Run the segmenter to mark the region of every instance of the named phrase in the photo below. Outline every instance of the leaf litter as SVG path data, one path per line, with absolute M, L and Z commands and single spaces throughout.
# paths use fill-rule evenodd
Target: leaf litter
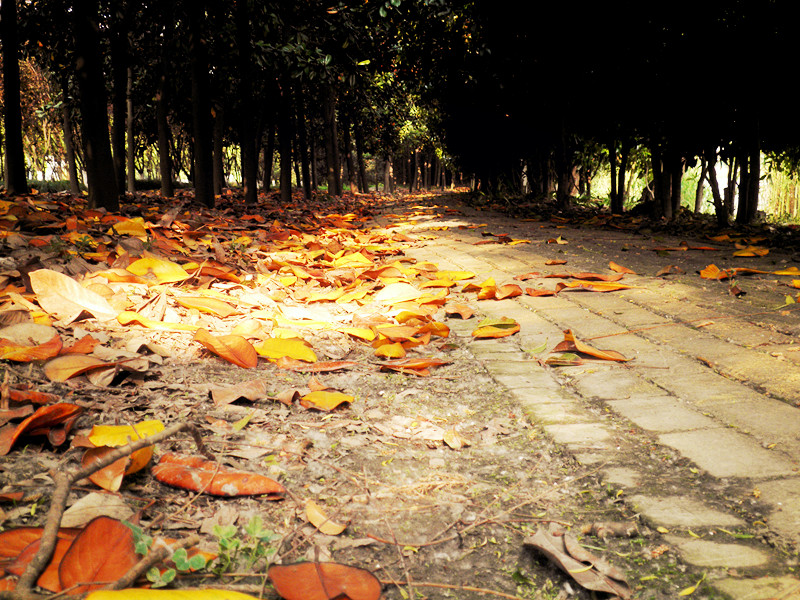
M 305 564 L 321 574 L 318 560 L 334 560 L 375 574 L 391 599 L 403 597 L 430 584 L 468 598 L 497 593 L 513 597 L 569 586 L 551 563 L 542 563 L 524 552 L 525 540 L 542 522 L 577 522 L 583 511 L 568 489 L 592 490 L 595 474 L 564 459 L 465 349 L 470 339 L 512 337 L 520 328 L 512 319 L 475 321 L 463 335 L 450 333 L 447 320 L 470 320 L 480 312 L 471 289 L 487 301 L 519 296 L 519 286 L 488 281 L 457 293 L 455 285 L 476 277 L 474 273 L 447 271 L 403 257 L 403 246 L 415 243 L 413 235 L 368 228 L 369 215 L 382 201 L 376 197 L 277 206 L 274 194 L 252 209 L 274 217 L 259 223 L 234 202 L 227 210 L 149 210 L 147 220 L 87 220 L 87 235 L 98 242 L 94 252 L 82 254 L 62 244 L 54 255 L 40 245 L 18 245 L 12 254 L 17 263 L 42 264 L 28 285 L 12 272 L 5 276 L 4 311 L 58 335 L 9 344 L 6 358 L 31 364 L 27 374 L 10 367 L 2 396 L 19 404 L 44 403 L 40 413 L 10 417 L 0 433 L 5 453 L 3 495 L 14 499 L 17 488 L 47 490 L 47 471 L 80 468 L 80 445 L 64 443 L 74 428 L 74 440 L 90 439 L 92 426 L 124 426 L 136 437 L 137 422 L 195 423 L 215 460 L 193 456 L 189 437 L 160 437 L 149 469 L 153 445 L 145 445 L 102 480 L 118 487 L 140 526 L 154 534 L 169 532 L 186 540 L 225 503 L 232 508 L 230 525 L 242 534 L 257 512 L 279 539 L 273 549 L 280 562 Z M 101 540 L 118 525 L 111 513 L 121 507 L 110 501 L 93 502 L 82 517 L 81 536 L 98 519 L 92 539 Z M 102 542 L 92 542 L 99 550 L 76 562 L 74 581 L 89 582 L 101 571 Z M 22 510 L 0 510 L 3 527 L 39 525 L 43 517 L 23 504 Z M 628 287 L 608 281 L 618 276 L 569 274 L 587 291 L 611 291 Z M 82 204 L 57 202 L 60 209 L 84 215 Z M 386 359 L 379 352 L 391 344 L 406 354 Z M 160 198 L 141 193 L 136 199 L 152 208 Z M 264 558 L 250 565 L 254 576 L 266 572 Z M 219 549 L 211 535 L 198 542 L 212 552 Z M 75 505 L 86 493 L 75 488 L 66 504 Z M 19 231 L 19 238 L 33 241 L 35 232 Z M 114 441 L 97 460 L 114 455 Z M 599 358 L 621 361 L 624 357 L 608 354 Z M 67 353 L 85 344 L 85 354 Z M 133 560 L 122 553 L 115 564 Z

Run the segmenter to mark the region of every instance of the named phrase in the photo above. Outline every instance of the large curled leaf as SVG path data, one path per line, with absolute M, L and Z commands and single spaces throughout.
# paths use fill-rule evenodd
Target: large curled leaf
M 553 350 L 553 352 L 577 352 L 595 357 L 604 360 L 623 362 L 630 360 L 614 350 L 599 350 L 577 339 L 571 330 L 564 330 L 564 341 L 560 342 Z
M 161 457 L 160 461 L 151 471 L 158 481 L 172 486 L 213 495 L 230 497 L 244 495 L 266 495 L 268 499 L 281 499 L 286 489 L 277 482 L 265 476 L 255 473 L 230 469 L 222 466 L 218 463 L 200 457 L 179 455 L 168 453 Z
M 303 562 L 289 565 L 273 565 L 269 568 L 268 575 L 278 594 L 286 600 L 333 600 L 339 598 L 351 600 L 378 600 L 381 595 L 381 584 L 375 576 L 367 570 L 338 563 Z
M 29 274 L 32 288 L 37 296 L 37 300 L 44 310 L 66 323 L 73 322 L 84 310 L 100 321 L 115 319 L 120 312 L 113 308 L 105 298 L 81 285 L 73 279 L 63 274 L 47 269 L 40 269 Z
M 500 338 L 510 336 L 520 331 L 520 325 L 515 320 L 505 317 L 497 319 L 491 318 L 485 319 L 479 323 L 477 328 L 472 332 L 472 336 L 476 338 Z
M 213 336 L 203 329 L 198 329 L 195 335 L 194 340 L 199 342 L 210 351 L 230 362 L 244 368 L 254 368 L 258 362 L 258 355 L 255 349 L 249 341 L 242 337 L 237 335 L 231 335 Z

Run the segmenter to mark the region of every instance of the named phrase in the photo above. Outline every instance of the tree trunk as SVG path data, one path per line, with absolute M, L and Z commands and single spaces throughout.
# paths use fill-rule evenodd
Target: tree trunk
M 62 116 L 62 124 L 67 165 L 70 189 L 70 193 L 75 196 L 81 195 L 80 180 L 77 167 L 74 136 L 70 108 L 67 98 L 67 93 L 66 76 L 62 77 L 62 104 L 61 108 Z
M 393 161 L 393 157 L 391 153 L 386 155 L 384 163 L 384 193 L 394 193 Z
M 365 160 L 364 157 L 364 143 L 363 132 L 360 123 L 354 123 L 354 133 L 356 148 L 356 156 L 358 168 L 359 188 L 362 192 L 369 192 L 369 184 L 367 180 Z
M 214 195 L 221 195 L 223 188 L 228 185 L 225 179 L 224 156 L 224 117 L 222 108 L 217 106 L 214 112 L 212 130 L 212 186 Z
M 705 172 L 711 190 L 715 208 L 715 213 L 717 225 L 721 227 L 728 227 L 728 212 L 721 194 L 716 173 L 716 163 L 717 161 L 716 150 L 712 149 L 705 152 L 704 160 L 707 166 Z
M 134 109 L 132 96 L 133 86 L 133 68 L 129 65 L 127 71 L 126 102 L 126 124 L 127 146 L 126 152 L 127 172 L 127 191 L 132 194 L 135 192 L 136 183 L 135 154 L 136 142 L 134 132 Z
M 12 195 L 28 193 L 29 189 L 27 181 L 22 132 L 20 78 L 18 58 L 18 44 L 16 0 L 2 0 L 0 11 L 0 25 L 2 40 L 3 68 L 5 148 L 5 183 L 7 193 Z
M 336 120 L 336 94 L 331 84 L 327 89 L 323 105 L 323 133 L 325 145 L 326 163 L 326 176 L 328 187 L 328 193 L 331 195 L 341 195 L 341 185 L 338 146 L 338 134 Z
M 98 0 L 75 0 L 72 13 L 75 42 L 76 73 L 79 90 L 83 141 L 89 194 L 89 206 L 96 208 L 104 208 L 112 212 L 119 211 L 119 193 L 109 139 L 109 127 L 105 83 L 103 77 L 98 22 Z
M 206 2 L 202 0 L 185 0 L 184 4 L 188 19 L 191 80 L 191 100 L 193 144 L 193 171 L 196 200 L 209 207 L 213 207 L 215 202 L 213 184 L 213 162 L 212 123 L 209 74 L 208 69 L 208 54 L 203 25 L 205 16 Z
M 701 157 L 701 169 L 695 193 L 694 213 L 698 214 L 702 212 L 703 204 L 703 192 L 707 169 L 708 169 L 708 163 L 705 157 Z
M 350 118 L 345 116 L 342 121 L 342 134 L 344 151 L 348 182 L 351 193 L 356 194 L 359 192 L 355 164 L 353 159 Z
M 310 159 L 311 181 L 311 186 L 313 190 L 317 190 L 319 186 L 318 179 L 318 170 L 317 147 L 313 133 L 313 129 L 312 128 L 309 143 Z
M 621 196 L 618 192 L 617 175 L 617 163 L 616 140 L 612 138 L 612 139 L 608 145 L 610 174 L 610 206 L 612 214 L 622 214 L 623 206 L 621 200 Z
M 265 193 L 267 193 L 271 190 L 272 184 L 272 177 L 275 143 L 275 138 L 276 126 L 274 122 L 270 122 L 268 126 L 267 137 L 267 142 L 264 148 L 264 165 L 263 188 Z
M 126 146 L 125 142 L 126 126 L 126 97 L 128 79 L 127 74 L 129 59 L 129 52 L 127 34 L 125 30 L 124 18 L 121 8 L 115 12 L 113 25 L 111 31 L 111 64 L 112 86 L 112 149 L 115 172 L 118 188 L 122 190 L 126 181 Z
M 417 179 L 417 175 L 419 163 L 419 152 L 414 148 L 411 152 L 411 156 L 409 161 L 407 161 L 408 169 L 408 176 L 406 180 L 408 184 L 409 193 L 413 193 L 418 180 Z
M 292 147 L 293 133 L 291 125 L 291 120 L 289 104 L 290 100 L 290 91 L 288 87 L 282 86 L 280 95 L 279 118 L 279 139 L 280 171 L 280 197 L 281 201 L 284 205 L 288 205 L 291 201 L 292 187 Z
M 255 204 L 257 200 L 258 157 L 256 128 L 252 123 L 255 112 L 253 105 L 254 96 L 252 90 L 252 60 L 250 22 L 247 0 L 235 0 L 236 45 L 237 45 L 239 83 L 240 87 L 239 97 L 241 105 L 238 121 L 242 174 L 244 196 L 246 204 Z
M 654 217 L 663 217 L 670 221 L 672 217 L 671 179 L 668 175 L 667 168 L 667 161 L 665 155 L 659 147 L 655 145 L 651 147 L 651 156 L 653 176 Z
M 758 208 L 758 200 L 760 181 L 760 148 L 757 125 L 754 125 L 744 138 L 744 144 L 741 150 L 739 159 L 740 167 L 739 199 L 736 222 L 740 224 L 751 224 L 755 219 Z
M 170 152 L 170 133 L 168 119 L 168 109 L 165 86 L 165 75 L 163 72 L 159 80 L 156 96 L 157 123 L 159 154 L 159 168 L 161 183 L 161 195 L 168 198 L 174 196 L 173 173 L 172 162 Z
M 308 146 L 307 137 L 307 126 L 304 107 L 304 100 L 301 94 L 296 90 L 294 95 L 296 110 L 296 126 L 297 134 L 296 138 L 298 149 L 297 154 L 299 158 L 303 190 L 305 199 L 311 199 L 312 191 L 312 184 L 310 171 Z

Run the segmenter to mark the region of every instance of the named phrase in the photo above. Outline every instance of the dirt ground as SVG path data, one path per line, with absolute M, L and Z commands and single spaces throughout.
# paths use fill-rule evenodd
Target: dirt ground
M 439 312 L 436 319 L 451 326 L 451 334 L 420 349 L 419 354 L 448 361 L 426 377 L 380 370 L 369 346 L 309 330 L 307 339 L 329 359 L 355 361 L 359 365 L 342 371 L 318 374 L 288 371 L 262 361 L 256 369 L 244 370 L 196 348 L 189 333 L 148 333 L 148 339 L 171 349 L 169 357 L 151 367 L 146 376 L 101 388 L 76 380 L 63 384 L 48 383 L 37 366 L 5 366 L 10 383 L 32 382 L 88 409 L 76 429 L 88 428 L 104 415 L 121 424 L 156 418 L 167 424 L 190 420 L 200 426 L 208 447 L 224 465 L 267 474 L 283 483 L 291 494 L 279 503 L 248 497 L 222 499 L 178 490 L 159 484 L 146 470 L 128 479 L 119 494 L 151 535 L 162 532 L 174 538 L 199 531 L 204 549 L 219 551 L 214 526 L 235 526 L 242 549 L 226 574 L 179 575 L 178 586 L 223 586 L 275 598 L 264 578 L 267 561 L 331 560 L 370 569 L 384 584 L 385 598 L 471 598 L 582 599 L 596 598 L 526 542 L 538 529 L 570 530 L 585 548 L 622 570 L 637 599 L 667 599 L 694 585 L 703 574 L 687 567 L 623 504 L 616 489 L 603 483 L 596 469 L 583 467 L 553 444 L 508 396 L 469 351 L 470 330 L 460 318 Z M 2 491 L 21 489 L 40 494 L 40 500 L 17 506 L 4 505 L 2 528 L 41 524 L 50 495 L 50 470 L 77 467 L 80 454 L 76 449 L 55 449 L 34 442 L 7 455 L 0 463 Z M 462 206 L 455 197 L 413 197 L 374 208 L 375 226 L 399 220 L 385 213 L 411 215 L 427 202 L 487 218 L 492 232 L 515 234 L 521 218 Z M 288 406 L 274 399 L 283 393 L 310 385 L 313 379 L 354 396 L 354 401 L 329 413 Z M 209 392 L 222 386 L 235 387 L 256 379 L 264 382 L 266 393 L 259 399 L 216 405 Z M 341 535 L 324 535 L 305 521 L 304 502 L 314 500 L 333 521 L 348 525 Z M 666 264 L 663 255 L 631 251 L 618 260 L 638 271 L 656 271 Z M 685 466 L 683 459 L 669 452 L 647 453 L 641 458 L 666 477 Z M 245 529 L 256 515 L 273 535 L 263 535 L 263 548 L 246 560 L 257 544 Z M 529 213 L 522 218 L 541 219 L 542 239 L 559 234 L 560 220 Z M 187 436 L 158 445 L 157 456 L 169 450 L 193 452 L 193 441 Z M 748 303 L 774 304 L 774 296 L 762 296 L 757 284 L 748 287 Z M 143 334 L 139 329 L 121 328 L 103 333 L 117 340 Z M 636 224 L 637 235 L 658 239 L 658 225 Z M 88 483 L 72 490 L 70 504 L 98 489 Z M 413 228 L 411 245 L 424 243 L 423 235 L 436 235 L 421 225 Z M 606 265 L 610 257 L 586 243 L 586 255 Z M 695 268 L 687 256 L 668 259 L 688 273 Z M 474 305 L 474 297 L 453 292 L 451 299 Z M 463 445 L 446 443 L 456 431 Z M 791 261 L 793 249 L 784 247 L 784 258 Z M 642 435 L 642 448 L 650 448 L 651 440 Z

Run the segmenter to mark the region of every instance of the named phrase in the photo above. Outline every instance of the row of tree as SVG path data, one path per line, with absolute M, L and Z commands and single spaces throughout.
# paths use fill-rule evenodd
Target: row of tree
M 365 156 L 380 157 L 391 185 L 392 166 L 411 188 L 426 181 L 447 182 L 448 167 L 470 172 L 483 190 L 545 197 L 553 192 L 564 207 L 578 185 L 587 185 L 601 158 L 611 170 L 610 208 L 621 213 L 631 157 L 645 154 L 652 183 L 654 216 L 672 217 L 679 205 L 683 169 L 699 161 L 711 187 L 720 224 L 732 215 L 732 182 L 716 182 L 716 162 L 726 161 L 738 184 L 737 221 L 750 222 L 757 208 L 762 151 L 771 153 L 774 163 L 792 169 L 797 163 L 800 136 L 789 94 L 768 94 L 793 66 L 791 27 L 796 9 L 788 0 L 719 0 L 663 3 L 522 4 L 508 0 L 388 0 L 351 2 L 239 0 L 227 4 L 201 0 L 29 0 L 24 3 L 2 0 L 2 24 L 6 189 L 13 194 L 26 188 L 18 60 L 20 54 L 37 65 L 55 91 L 44 113 L 58 113 L 69 171 L 77 182 L 77 159 L 81 156 L 92 204 L 116 210 L 121 190 L 134 188 L 137 159 L 146 147 L 158 147 L 162 194 L 170 196 L 177 171 L 187 172 L 198 200 L 211 206 L 224 181 L 223 147 L 235 144 L 246 201 L 255 202 L 260 177 L 268 188 L 273 156 L 277 155 L 281 194 L 289 201 L 293 179 L 308 196 L 323 180 L 330 194 L 366 187 Z

